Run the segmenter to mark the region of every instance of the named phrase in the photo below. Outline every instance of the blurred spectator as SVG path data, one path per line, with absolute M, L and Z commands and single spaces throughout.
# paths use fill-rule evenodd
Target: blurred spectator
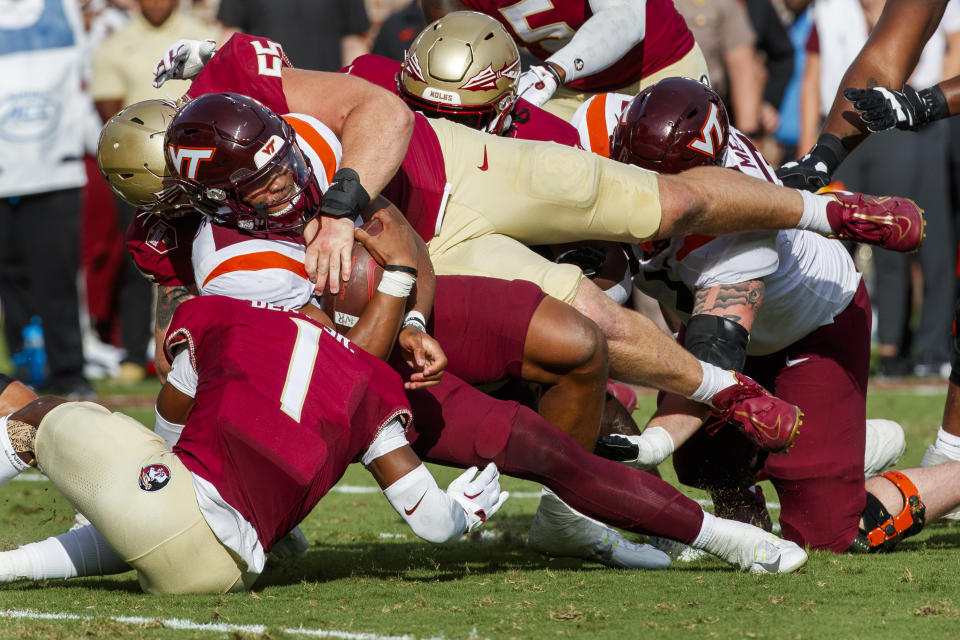
M 910 335 L 911 299 L 910 256 L 873 248 L 876 281 L 871 296 L 877 316 L 877 352 L 880 357 L 879 374 L 898 376 L 911 371 L 910 348 L 916 353 L 914 372 L 923 375 L 941 375 L 949 373 L 952 307 L 944 302 L 955 298 L 956 241 L 950 213 L 948 179 L 948 124 L 940 120 L 915 133 L 893 130 L 869 137 L 861 146 L 868 148 L 849 157 L 833 176 L 847 188 L 872 193 L 892 193 L 915 199 L 926 211 L 926 238 L 917 255 L 923 274 L 922 306 L 917 330 Z M 807 43 L 807 61 L 803 83 L 800 148 L 809 149 L 815 141 L 822 118 L 828 112 L 843 75 L 862 47 L 883 8 L 883 0 L 819 0 L 813 7 L 814 25 Z M 926 46 L 909 83 L 919 87 L 933 86 L 944 77 L 944 57 L 947 50 L 957 47 L 960 28 L 960 7 L 951 2 L 938 29 Z
M 174 81 L 160 89 L 153 88 L 152 81 L 153 65 L 177 39 L 214 39 L 219 29 L 177 10 L 177 0 L 140 0 L 138 13 L 131 22 L 105 39 L 94 55 L 91 80 L 91 91 L 99 116 L 105 121 L 129 104 L 152 98 L 181 95 L 189 85 L 183 81 Z M 123 252 L 123 271 L 117 284 L 113 308 L 121 317 L 121 340 L 125 355 L 115 379 L 118 383 L 134 383 L 144 378 L 148 346 L 152 336 L 151 326 L 153 289 L 150 283 L 140 275 L 130 256 Z M 135 208 L 116 197 L 120 229 L 125 230 L 133 220 Z
M 374 42 L 372 53 L 394 59 L 399 61 L 403 61 L 407 47 L 427 24 L 418 0 L 413 0 L 407 6 L 392 14 L 385 20 Z
M 336 71 L 370 50 L 367 33 L 371 26 L 362 0 L 222 0 L 216 17 L 227 27 L 269 38 L 280 43 L 289 60 L 297 67 L 315 70 Z
M 0 298 L 4 307 L 4 329 L 10 353 L 23 349 L 22 331 L 32 315 L 41 317 L 49 369 L 49 390 L 75 399 L 95 396 L 84 374 L 77 281 L 81 190 L 86 180 L 83 162 L 84 123 L 89 110 L 89 98 L 82 88 L 85 31 L 79 5 L 75 0 L 23 0 L 0 12 L 0 139 L 3 143 L 0 155 Z
M 794 51 L 792 72 L 779 108 L 780 124 L 774 136 L 781 146 L 780 164 L 796 159 L 800 132 L 800 107 L 801 83 L 806 62 L 806 45 L 812 25 L 812 17 L 809 12 L 805 12 L 795 18 L 789 29 L 789 36 Z
M 756 55 L 755 42 L 756 38 L 745 7 L 737 0 L 676 0 L 675 5 L 692 32 L 706 59 L 712 88 L 722 97 L 733 117 L 732 124 L 751 138 L 760 135 L 760 112 L 762 81 Z
M 792 74 L 794 48 L 787 31 L 771 0 L 746 0 L 746 6 L 749 18 L 757 37 L 756 50 L 763 56 L 765 72 L 759 116 L 760 128 L 764 134 L 774 133 L 779 125 L 779 109 Z

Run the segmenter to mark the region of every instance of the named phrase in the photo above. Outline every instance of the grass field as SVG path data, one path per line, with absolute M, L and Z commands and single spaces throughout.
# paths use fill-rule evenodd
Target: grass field
M 34 639 L 87 638 L 297 638 L 322 637 L 378 640 L 384 638 L 531 638 L 554 637 L 627 638 L 847 638 L 904 637 L 951 638 L 960 634 L 960 528 L 937 524 L 902 545 L 898 553 L 886 556 L 859 556 L 812 553 L 808 566 L 795 576 L 740 575 L 718 560 L 704 560 L 657 572 L 620 572 L 576 560 L 549 560 L 524 548 L 527 527 L 537 504 L 537 485 L 505 478 L 505 486 L 515 494 L 498 515 L 469 539 L 441 547 L 418 541 L 377 491 L 371 477 L 360 467 L 353 468 L 302 526 L 312 545 L 305 560 L 269 566 L 253 592 L 220 596 L 148 596 L 141 593 L 133 573 L 106 578 L 1 585 L 0 593 L 0 638 Z M 39 474 L 30 473 L 0 489 L 0 547 L 7 549 L 65 531 L 73 522 L 73 510 Z M 916 465 L 938 426 L 943 404 L 944 384 L 897 389 L 871 389 L 869 416 L 897 419 L 907 431 L 908 450 L 900 466 Z M 100 387 L 104 402 L 149 424 L 153 409 L 144 402 L 156 384 L 139 387 L 136 396 L 118 395 L 114 389 Z M 457 472 L 435 469 L 442 486 Z M 644 397 L 638 419 L 650 411 L 653 397 Z M 776 500 L 772 487 L 765 488 L 768 500 Z M 662 466 L 665 477 L 673 475 L 669 465 Z

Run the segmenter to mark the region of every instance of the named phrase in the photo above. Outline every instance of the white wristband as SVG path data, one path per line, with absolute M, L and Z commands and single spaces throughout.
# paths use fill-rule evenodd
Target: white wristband
M 408 326 L 413 326 L 423 333 L 427 333 L 426 324 L 426 319 L 421 312 L 413 310 L 406 314 L 401 328 L 405 328 Z
M 412 275 L 403 272 L 391 271 L 385 271 L 378 286 L 378 291 L 396 297 L 404 298 L 408 297 L 416 280 Z

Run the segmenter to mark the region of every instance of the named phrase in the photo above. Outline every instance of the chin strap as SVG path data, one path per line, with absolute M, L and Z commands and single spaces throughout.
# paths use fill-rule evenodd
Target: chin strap
M 889 471 L 880 475 L 894 484 L 902 494 L 905 505 L 899 514 L 892 516 L 878 499 L 868 492 L 866 506 L 863 513 L 864 525 L 850 549 L 868 552 L 890 552 L 902 539 L 920 533 L 925 523 L 925 507 L 914 484 L 907 476 L 898 471 Z

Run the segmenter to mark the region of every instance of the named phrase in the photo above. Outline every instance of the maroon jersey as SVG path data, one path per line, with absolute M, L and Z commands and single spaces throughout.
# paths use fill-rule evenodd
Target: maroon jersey
M 191 286 L 194 282 L 194 275 L 191 261 L 192 243 L 202 219 L 199 215 L 188 215 L 177 218 L 167 218 L 139 211 L 128 228 L 125 238 L 127 249 L 139 270 L 149 279 L 160 286 Z
M 514 110 L 512 125 L 506 135 L 517 139 L 554 142 L 575 147 L 579 146 L 579 137 L 575 128 L 568 122 L 520 98 Z M 346 67 L 341 72 L 359 77 L 395 93 L 397 92 L 397 76 L 401 68 L 401 63 L 395 60 L 374 54 L 368 54 L 359 57 Z
M 195 79 L 185 96 L 191 99 L 210 93 L 237 93 L 257 99 L 277 114 L 289 113 L 282 86 L 281 68 L 292 66 L 284 54 L 280 45 L 266 38 L 240 33 L 236 33 L 220 48 Z
M 670 0 L 646 0 L 646 30 L 644 39 L 609 68 L 592 75 L 567 83 L 571 89 L 593 92 L 606 92 L 622 88 L 681 59 L 693 48 L 694 37 Z M 463 0 L 468 7 L 497 19 L 520 46 L 525 47 L 539 60 L 546 60 L 553 52 L 542 45 L 549 40 L 568 40 L 593 14 L 587 0 L 561 0 L 533 4 L 528 13 L 523 12 L 524 2 L 518 3 L 514 0 Z
M 347 466 L 367 448 L 381 428 L 397 416 L 409 423 L 411 416 L 400 378 L 388 365 L 351 344 L 348 339 L 302 315 L 260 303 L 235 300 L 218 296 L 208 296 L 185 301 L 174 314 L 165 349 L 185 343 L 198 375 L 195 403 L 174 452 L 191 472 L 215 485 L 222 498 L 254 526 L 265 551 L 302 520 L 343 474 Z

